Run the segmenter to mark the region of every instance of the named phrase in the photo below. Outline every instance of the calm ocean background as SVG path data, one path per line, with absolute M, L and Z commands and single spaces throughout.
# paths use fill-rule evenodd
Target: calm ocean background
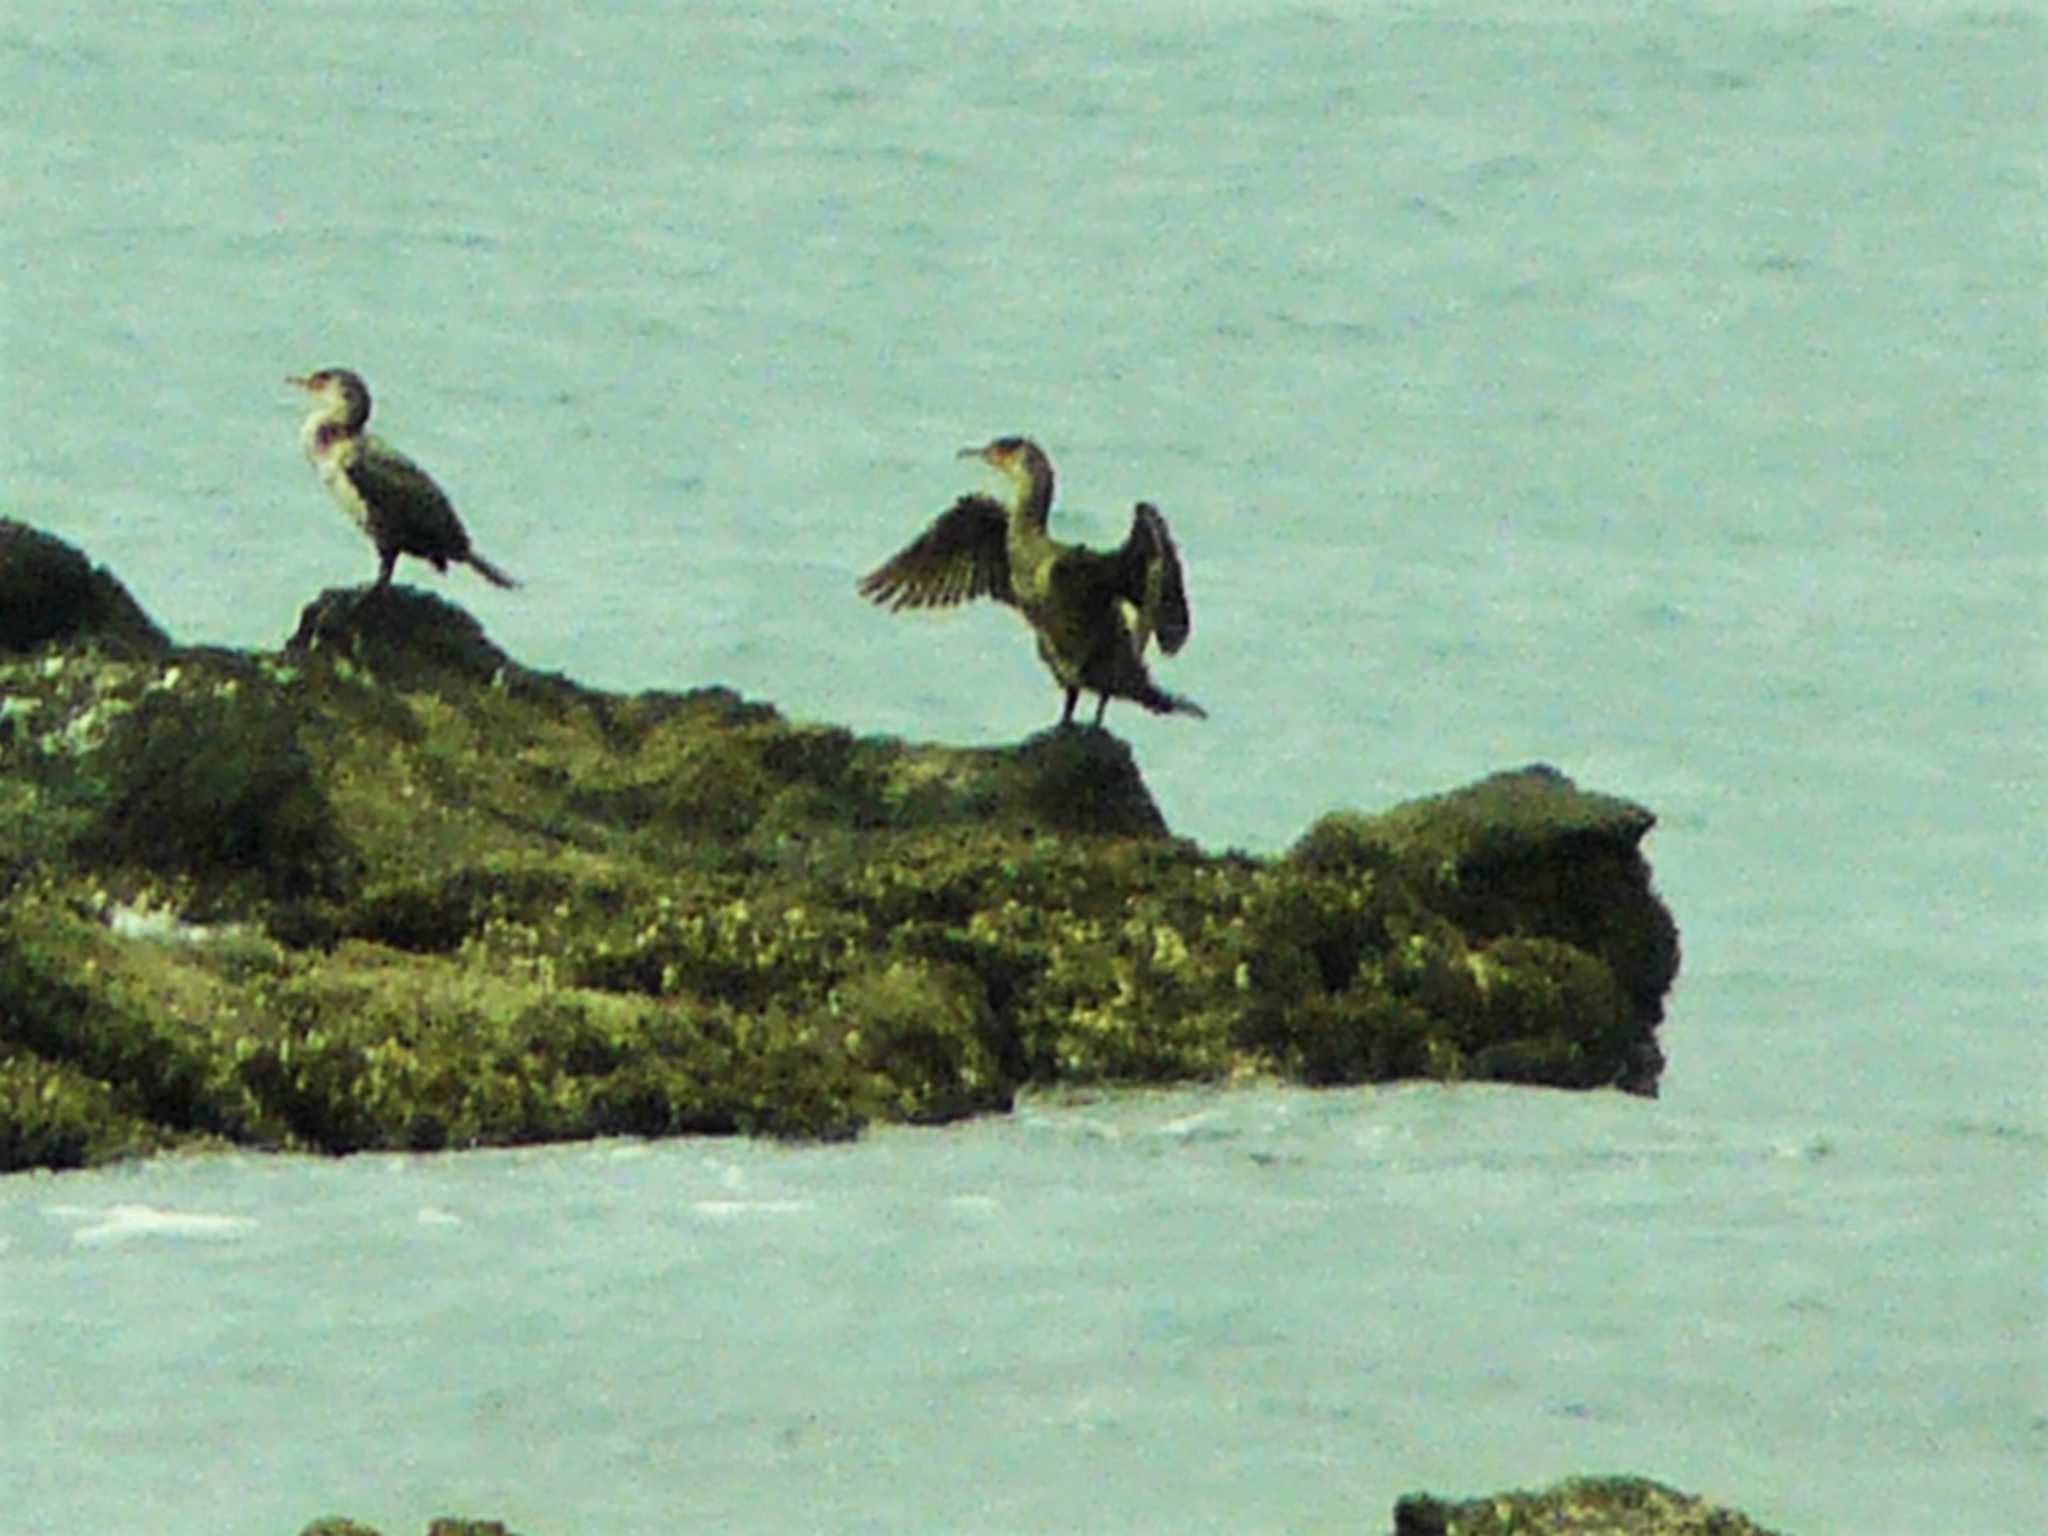
M 1659 813 L 1647 851 L 1685 937 L 1660 1101 L 1484 1088 L 1207 1092 L 1030 1102 L 1013 1118 L 818 1149 L 692 1141 L 334 1163 L 231 1157 L 0 1182 L 0 1529 L 272 1536 L 339 1509 L 402 1533 L 463 1510 L 529 1533 L 1381 1531 L 1401 1491 L 1477 1492 L 1588 1470 L 1642 1471 L 1806 1536 L 2034 1531 L 2048 1494 L 2048 1047 L 2044 1046 L 2048 315 L 2043 8 L 2035 3 L 1116 4 L 223 4 L 15 9 L 0 21 L 0 509 L 80 543 L 182 641 L 274 648 L 321 588 L 367 580 L 375 561 L 302 462 L 286 372 L 353 365 L 377 393 L 376 427 L 444 481 L 483 550 L 530 584 L 501 594 L 459 570 L 441 586 L 522 661 L 616 689 L 728 683 L 800 717 L 955 743 L 1009 742 L 1052 722 L 1059 699 L 1012 614 L 892 617 L 858 603 L 852 582 L 978 479 L 953 450 L 1007 432 L 1038 436 L 1064 473 L 1056 532 L 1112 542 L 1140 496 L 1165 508 L 1188 562 L 1196 635 L 1160 679 L 1209 707 L 1206 724 L 1113 709 L 1174 829 L 1211 846 L 1278 852 L 1328 808 L 1376 808 L 1538 759 Z

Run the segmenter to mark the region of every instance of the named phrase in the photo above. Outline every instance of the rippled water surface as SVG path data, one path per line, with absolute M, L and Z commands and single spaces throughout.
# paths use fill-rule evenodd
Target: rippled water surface
M 274 647 L 312 595 L 374 569 L 299 457 L 284 373 L 347 363 L 371 380 L 380 430 L 435 471 L 521 593 L 445 583 L 517 657 L 614 688 L 731 683 L 798 716 L 953 742 L 1007 742 L 1051 721 L 1059 701 L 1009 613 L 917 620 L 864 609 L 851 583 L 968 486 L 957 446 L 1028 431 L 1059 461 L 1067 532 L 1111 542 L 1141 495 L 1166 509 L 1190 567 L 1196 636 L 1160 678 L 1209 707 L 1206 724 L 1114 710 L 1175 829 L 1211 845 L 1277 851 L 1331 806 L 1376 807 L 1538 758 L 1660 813 L 1648 850 L 1686 939 L 1659 1102 L 1502 1091 L 1245 1092 L 1034 1104 L 1011 1120 L 809 1150 L 700 1142 L 338 1163 L 228 1159 L 0 1181 L 0 1477 L 14 1530 L 274 1533 L 336 1508 L 405 1529 L 461 1508 L 531 1531 L 1372 1529 L 1406 1488 L 1469 1491 L 1606 1467 L 1650 1472 L 1804 1533 L 2027 1530 L 2048 1470 L 2044 917 L 2043 13 L 2035 4 L 1305 7 L 1262 2 L 940 7 L 363 5 L 41 9 L 2 19 L 1 505 L 106 561 L 180 640 Z

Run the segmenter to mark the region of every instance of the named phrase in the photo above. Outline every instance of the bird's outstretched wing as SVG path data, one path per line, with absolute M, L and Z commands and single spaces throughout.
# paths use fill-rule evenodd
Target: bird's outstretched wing
M 948 606 L 981 596 L 1015 604 L 1007 550 L 1007 514 L 1001 505 L 985 495 L 972 494 L 963 496 L 914 541 L 858 583 L 861 595 L 894 611 L 909 607 Z
M 1116 595 L 1138 608 L 1142 627 L 1156 637 L 1164 653 L 1173 655 L 1184 645 L 1191 631 L 1191 620 L 1178 553 L 1163 515 L 1149 502 L 1140 502 L 1135 507 L 1131 534 L 1113 557 Z
M 425 471 L 381 440 L 371 438 L 346 470 L 354 487 L 373 513 L 395 524 L 394 531 L 403 531 L 405 552 L 430 558 L 461 559 L 469 550 L 469 539 L 447 496 Z

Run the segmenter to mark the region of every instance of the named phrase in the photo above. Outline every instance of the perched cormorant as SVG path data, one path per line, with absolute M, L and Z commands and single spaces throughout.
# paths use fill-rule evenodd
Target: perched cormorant
M 913 542 L 859 583 L 860 594 L 889 608 L 948 606 L 983 596 L 1016 606 L 1035 631 L 1040 655 L 1066 693 L 1060 725 L 1070 724 L 1081 691 L 1099 694 L 1095 723 L 1099 728 L 1110 697 L 1128 698 L 1157 713 L 1206 714 L 1195 702 L 1157 688 L 1144 665 L 1143 650 L 1154 635 L 1167 655 L 1179 651 L 1191 629 L 1178 555 L 1163 517 L 1151 503 L 1137 503 L 1130 535 L 1121 548 L 1109 553 L 1054 541 L 1046 529 L 1055 483 L 1051 463 L 1037 443 L 1009 436 L 959 454 L 984 460 L 1010 480 L 1015 490 L 1007 507 L 985 494 L 965 494 Z
M 330 368 L 284 381 L 315 394 L 320 402 L 304 421 L 301 436 L 308 456 L 341 509 L 373 540 L 379 559 L 378 589 L 390 584 L 397 558 L 402 554 L 425 559 L 444 574 L 450 561 L 469 564 L 495 586 L 511 588 L 519 583 L 475 552 L 460 519 L 440 487 L 416 464 L 365 429 L 371 408 L 371 397 L 362 377 L 347 369 Z

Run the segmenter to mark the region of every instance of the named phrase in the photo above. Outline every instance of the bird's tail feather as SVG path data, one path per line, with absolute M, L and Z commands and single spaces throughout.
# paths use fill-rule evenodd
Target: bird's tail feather
M 1168 692 L 1148 683 L 1144 691 L 1133 695 L 1135 701 L 1154 713 L 1167 714 L 1185 714 L 1195 718 L 1208 718 L 1207 711 L 1196 702 L 1186 697 Z
M 490 583 L 501 588 L 512 589 L 520 586 L 520 582 L 475 552 L 471 551 L 462 558 Z

